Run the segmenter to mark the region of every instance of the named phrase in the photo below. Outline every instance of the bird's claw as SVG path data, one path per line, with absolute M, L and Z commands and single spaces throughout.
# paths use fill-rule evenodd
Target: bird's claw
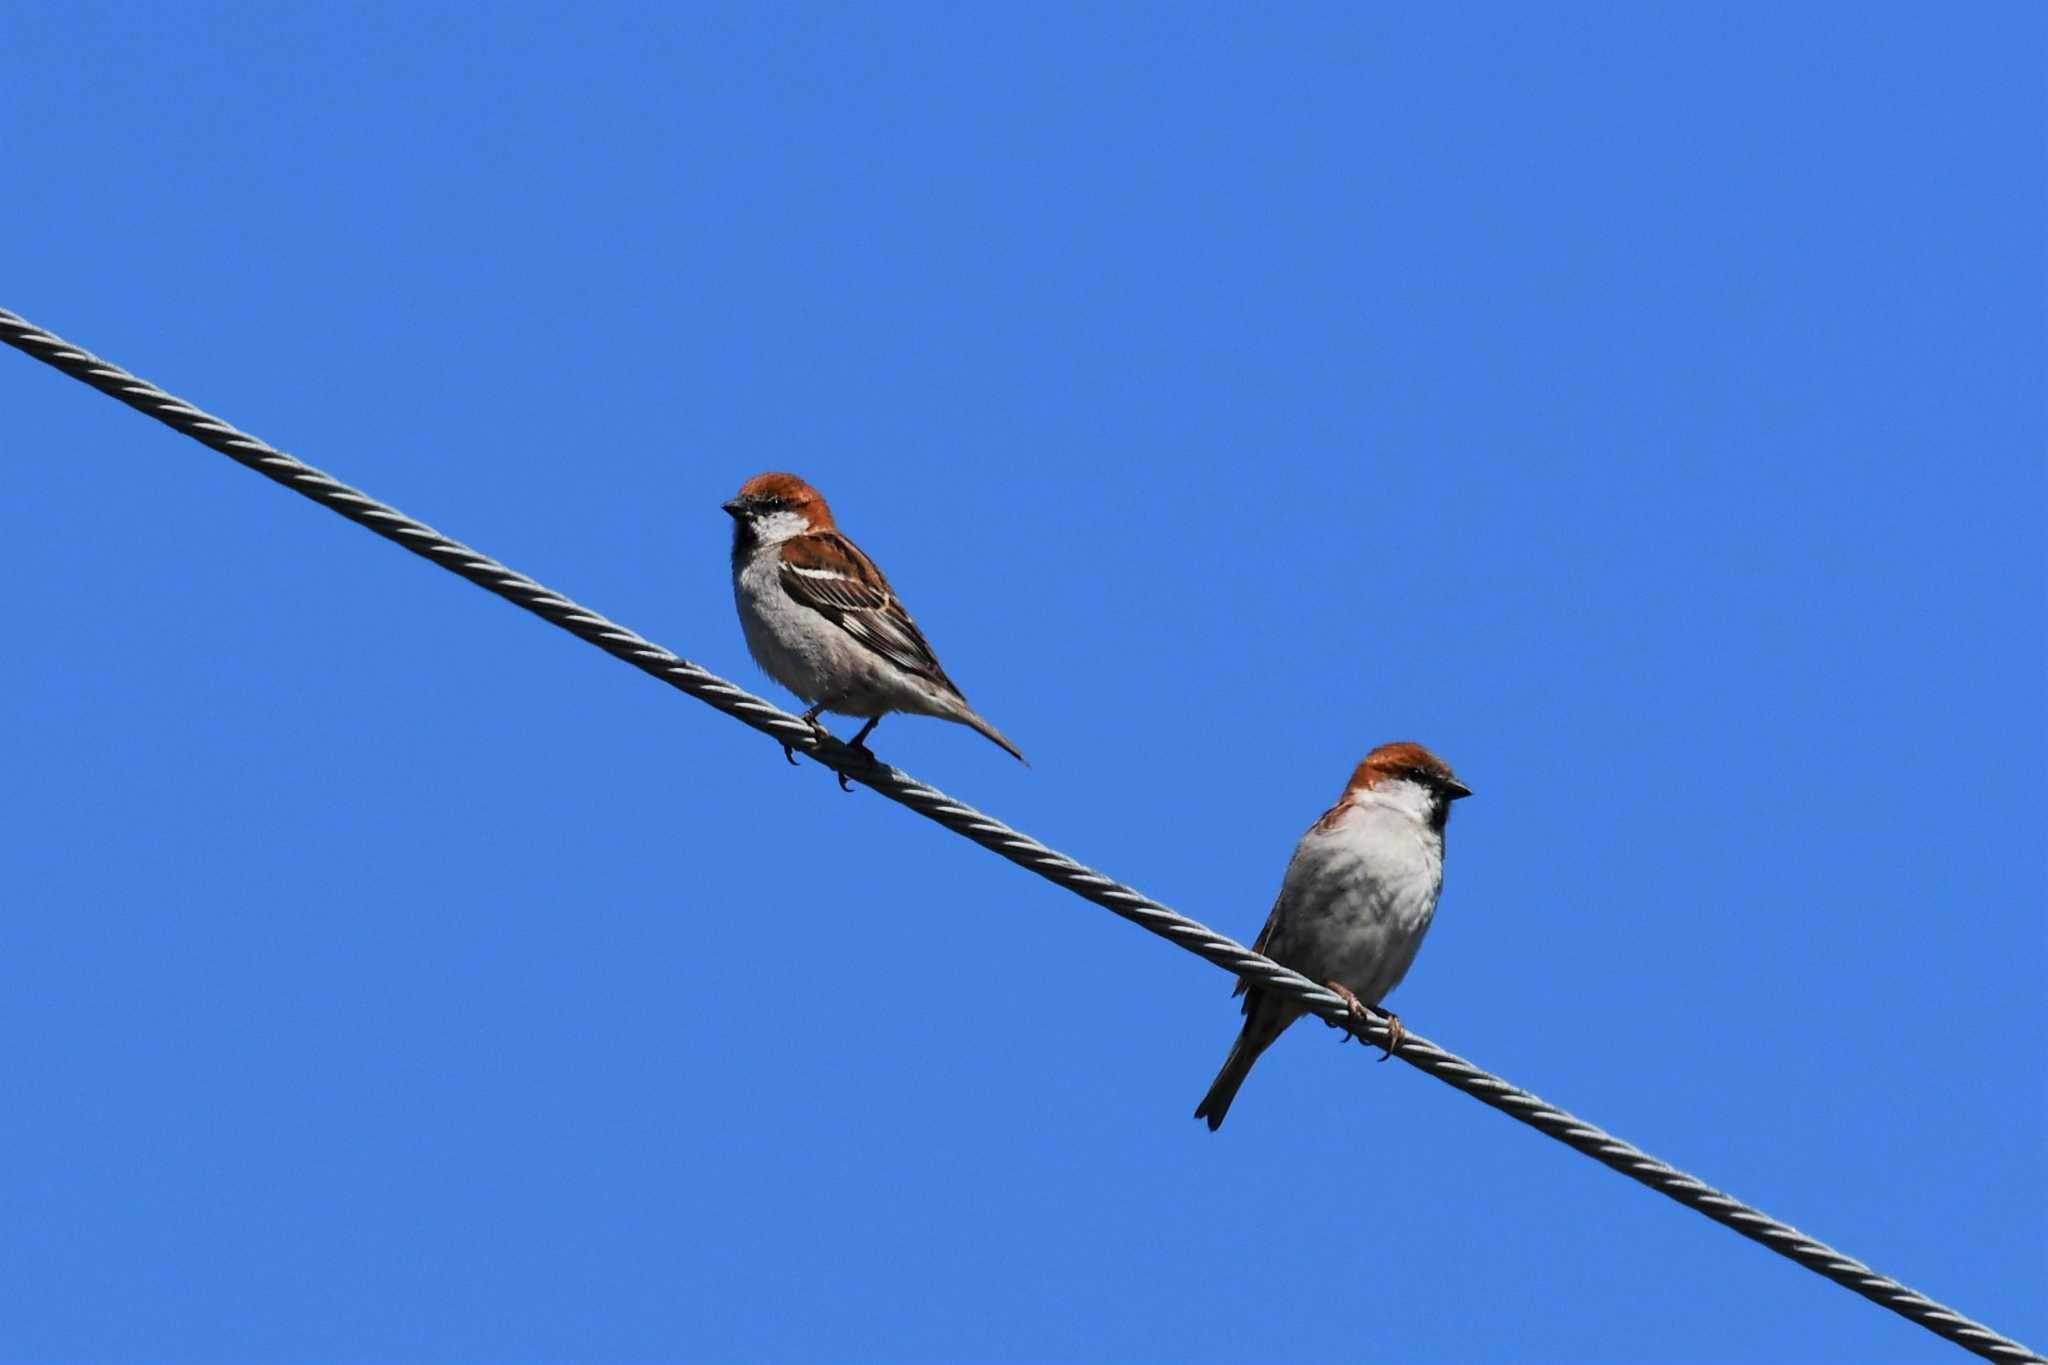
M 1356 1038 L 1363 1044 L 1370 1040 L 1358 1028 L 1372 1015 L 1352 990 L 1338 982 L 1332 981 L 1325 984 L 1344 1001 L 1348 1018 L 1345 1028 L 1347 1039 Z M 1382 1015 L 1388 1032 L 1381 1061 L 1385 1061 L 1405 1037 L 1405 1030 L 1397 1015 L 1387 1011 Z
M 816 718 L 814 712 L 807 712 L 804 717 L 809 723 L 814 733 L 822 740 L 836 742 L 835 737 Z M 849 793 L 853 790 L 845 773 L 834 769 L 835 777 L 841 790 Z
M 1387 1036 L 1382 1057 L 1378 1059 L 1381 1063 L 1390 1058 L 1405 1038 L 1405 1029 L 1398 1015 L 1387 1011 L 1382 1017 L 1387 1030 Z
M 858 754 L 862 759 L 871 764 L 877 762 L 875 756 L 865 743 L 856 738 L 844 746 Z M 838 776 L 840 785 L 843 790 L 851 791 L 845 772 L 840 772 Z
M 799 718 L 809 726 L 815 737 L 819 740 L 840 743 L 817 717 L 827 704 L 819 702 L 806 709 Z M 871 764 L 876 761 L 864 741 L 879 722 L 880 716 L 869 719 L 851 741 L 842 743 L 841 747 L 856 751 Z M 853 789 L 845 772 L 833 769 L 840 790 L 851 793 Z M 784 744 L 783 749 L 786 760 L 796 767 L 796 762 L 791 745 Z
M 831 733 L 817 718 L 823 707 L 821 703 L 812 706 L 798 716 L 811 730 L 817 739 L 829 741 L 834 739 Z M 785 759 L 793 766 L 798 766 L 792 746 L 785 743 L 782 747 Z M 845 774 L 835 770 L 835 776 L 842 791 L 851 792 L 851 787 Z M 859 748 L 865 755 L 868 751 L 856 739 L 855 744 L 847 747 Z M 864 728 L 861 735 L 868 733 Z
M 814 735 L 828 735 L 817 719 L 821 706 L 813 705 L 802 713 L 798 718 L 810 728 Z M 785 743 L 782 747 L 785 759 L 791 766 L 799 766 L 794 755 L 793 747 Z
M 870 718 L 845 746 L 860 755 L 862 759 L 871 764 L 876 762 L 875 756 L 866 743 L 867 736 L 875 729 L 881 717 L 879 715 Z M 839 778 L 842 789 L 851 791 L 844 773 L 840 773 Z
M 1346 1006 L 1347 1022 L 1343 1025 L 1332 1024 L 1331 1027 L 1343 1027 L 1346 1033 L 1346 1040 L 1355 1039 L 1364 1040 L 1364 1036 L 1358 1031 L 1358 1027 L 1368 1017 L 1365 1008 L 1354 992 L 1340 982 L 1332 981 L 1326 983 L 1327 987 L 1340 997 Z

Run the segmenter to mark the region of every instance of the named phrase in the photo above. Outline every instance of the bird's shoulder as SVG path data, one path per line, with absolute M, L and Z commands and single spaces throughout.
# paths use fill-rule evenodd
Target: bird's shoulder
M 777 564 L 784 586 L 800 600 L 819 599 L 816 603 L 860 610 L 882 610 L 894 602 L 894 592 L 879 567 L 845 535 L 828 529 L 791 537 L 776 546 Z

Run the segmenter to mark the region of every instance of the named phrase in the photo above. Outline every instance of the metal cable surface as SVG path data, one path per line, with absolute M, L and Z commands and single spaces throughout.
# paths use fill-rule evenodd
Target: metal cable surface
M 1335 993 L 908 775 L 816 732 L 805 722 L 606 618 L 136 377 L 0 308 L 1 340 L 532 613 L 1038 875 L 1245 979 L 1297 1001 L 1332 1025 L 1346 1025 L 1346 1005 Z M 1396 1056 L 1451 1086 L 1986 1359 L 2044 1362 L 2032 1349 L 1962 1315 L 1409 1031 Z M 1383 1043 L 1387 1027 L 1375 1018 L 1359 1031 Z

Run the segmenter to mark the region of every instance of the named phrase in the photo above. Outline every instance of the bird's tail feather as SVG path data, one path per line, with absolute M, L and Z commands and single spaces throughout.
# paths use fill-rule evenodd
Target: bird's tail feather
M 1249 1022 L 1236 1041 L 1194 1115 L 1198 1119 L 1205 1119 L 1211 1132 L 1219 1128 L 1241 1086 L 1258 1058 L 1270 1043 L 1271 1037 L 1255 1039 Z
M 965 709 L 961 720 L 1010 754 L 1026 766 L 1031 766 L 1016 746 L 996 728 L 970 709 Z

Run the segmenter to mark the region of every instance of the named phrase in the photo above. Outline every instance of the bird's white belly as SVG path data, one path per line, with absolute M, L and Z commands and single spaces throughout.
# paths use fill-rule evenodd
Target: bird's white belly
M 1435 898 L 1373 896 L 1355 898 L 1335 906 L 1327 954 L 1328 973 L 1322 980 L 1339 980 L 1366 1002 L 1376 1004 L 1398 985 L 1412 965 L 1433 916 Z
M 1285 892 L 1291 900 L 1287 931 L 1272 945 L 1275 958 L 1319 983 L 1340 982 L 1368 1004 L 1376 1004 L 1399 984 L 1412 964 L 1434 914 L 1441 883 L 1441 860 L 1421 838 L 1403 829 L 1386 830 L 1377 822 L 1354 815 L 1338 834 L 1313 846 L 1291 871 Z

